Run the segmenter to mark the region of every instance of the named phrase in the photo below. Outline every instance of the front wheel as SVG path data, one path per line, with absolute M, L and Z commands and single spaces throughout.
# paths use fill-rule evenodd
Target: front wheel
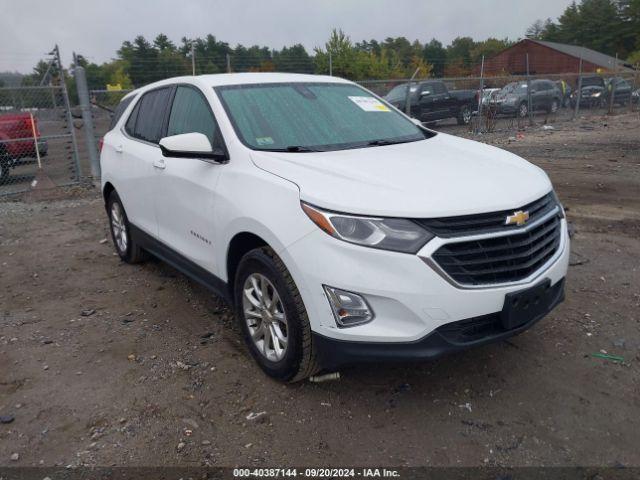
M 526 102 L 522 102 L 519 106 L 517 111 L 516 114 L 518 118 L 522 119 L 527 117 L 529 111 L 528 106 Z
M 470 107 L 465 105 L 460 110 L 457 117 L 457 121 L 458 125 L 468 125 L 470 122 L 472 117 L 472 113 Z
M 282 261 L 270 247 L 263 247 L 248 252 L 241 260 L 234 283 L 234 294 L 236 314 L 252 357 L 268 375 L 279 380 L 293 382 L 305 379 L 319 370 L 313 347 L 311 329 L 306 310 L 296 284 Z

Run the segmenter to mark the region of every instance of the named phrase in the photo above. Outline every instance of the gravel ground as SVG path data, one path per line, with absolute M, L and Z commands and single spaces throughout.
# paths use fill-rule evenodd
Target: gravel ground
M 229 466 L 275 465 L 504 466 L 547 465 L 640 466 L 640 315 L 640 121 L 638 114 L 586 119 L 551 130 L 531 129 L 509 140 L 504 132 L 477 138 L 510 150 L 543 167 L 553 179 L 575 231 L 566 302 L 532 329 L 508 341 L 418 365 L 371 365 L 346 368 L 338 382 L 281 385 L 264 376 L 249 358 L 227 306 L 174 270 L 155 260 L 139 266 L 124 265 L 113 252 L 102 202 L 94 193 L 68 199 L 27 203 L 0 203 L 0 414 L 8 423 L 0 424 L 0 466 L 128 465 Z M 621 363 L 591 356 L 603 352 L 623 357 Z M 442 127 L 446 131 L 467 135 L 460 128 Z

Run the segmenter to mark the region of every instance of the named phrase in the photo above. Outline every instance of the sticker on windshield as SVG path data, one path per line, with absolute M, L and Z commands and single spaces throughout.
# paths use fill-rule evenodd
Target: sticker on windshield
M 373 97 L 361 96 L 349 96 L 348 98 L 362 109 L 362 110 L 370 112 L 388 112 L 391 110 L 389 108 L 377 99 Z
M 262 146 L 269 145 L 273 145 L 274 143 L 274 141 L 272 137 L 257 137 L 256 140 L 257 145 Z

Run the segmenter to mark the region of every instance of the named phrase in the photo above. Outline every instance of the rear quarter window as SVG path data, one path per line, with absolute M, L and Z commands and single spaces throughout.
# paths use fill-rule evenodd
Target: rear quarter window
M 123 99 L 118 105 L 114 111 L 111 120 L 109 127 L 109 130 L 112 130 L 116 125 L 122 116 L 124 112 L 131 103 L 135 97 L 135 95 L 131 95 Z

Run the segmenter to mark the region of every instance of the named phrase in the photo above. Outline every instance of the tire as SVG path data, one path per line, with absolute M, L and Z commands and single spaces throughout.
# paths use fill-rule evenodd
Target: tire
M 8 182 L 10 173 L 10 159 L 8 155 L 5 151 L 4 147 L 0 147 L 0 185 Z
M 556 114 L 559 108 L 559 101 L 558 99 L 554 99 L 551 104 L 548 110 L 549 115 L 550 114 Z
M 292 382 L 303 380 L 320 370 L 313 346 L 311 329 L 307 313 L 298 289 L 283 262 L 271 248 L 265 247 L 249 251 L 240 261 L 234 283 L 234 293 L 236 316 L 241 328 L 251 355 L 266 374 L 278 380 Z M 263 296 L 262 292 L 266 292 L 267 302 L 262 301 Z M 282 339 L 286 339 L 286 345 L 282 349 Z
M 116 191 L 112 191 L 108 199 L 107 206 L 107 210 L 112 240 L 117 253 L 124 262 L 131 264 L 139 263 L 143 261 L 147 258 L 147 253 L 132 239 L 130 224 L 121 200 Z
M 521 103 L 520 103 L 517 110 L 516 111 L 516 117 L 522 119 L 527 117 L 529 112 L 527 102 L 523 102 Z
M 464 105 L 466 106 L 461 107 L 458 113 L 457 120 L 457 124 L 460 125 L 467 125 L 471 122 L 472 114 L 471 110 L 468 105 Z

